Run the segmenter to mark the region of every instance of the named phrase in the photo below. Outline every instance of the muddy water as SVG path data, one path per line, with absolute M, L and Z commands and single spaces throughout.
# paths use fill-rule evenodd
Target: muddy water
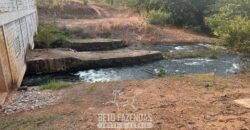
M 225 52 L 217 57 L 216 59 L 212 59 L 207 57 L 192 58 L 174 59 L 167 59 L 147 64 L 127 67 L 117 68 L 112 68 L 93 70 L 88 70 L 80 71 L 76 73 L 62 74 L 56 74 L 41 76 L 27 76 L 22 84 L 26 86 L 35 85 L 39 85 L 47 82 L 52 79 L 64 80 L 69 81 L 75 81 L 79 80 L 92 83 L 95 82 L 103 82 L 124 80 L 145 79 L 153 78 L 158 76 L 163 69 L 164 71 L 164 76 L 189 74 L 206 73 L 214 72 L 219 75 L 225 76 L 229 76 L 235 74 L 240 70 L 242 66 L 239 54 L 230 54 Z M 197 44 L 187 45 L 162 45 L 140 46 L 136 46 L 124 48 L 130 50 L 141 50 L 139 49 L 158 51 L 165 53 L 187 52 L 191 52 L 199 50 L 207 50 L 212 48 L 212 45 L 198 43 Z

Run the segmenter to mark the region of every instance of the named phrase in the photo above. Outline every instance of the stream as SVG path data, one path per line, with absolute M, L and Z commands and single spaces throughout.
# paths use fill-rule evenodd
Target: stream
M 90 83 L 99 82 L 119 81 L 124 80 L 137 80 L 154 78 L 159 76 L 159 74 L 166 76 L 175 75 L 194 74 L 209 73 L 214 72 L 218 75 L 223 76 L 230 76 L 236 74 L 243 67 L 243 63 L 241 61 L 241 56 L 238 54 L 234 54 L 228 53 L 226 49 L 222 48 L 224 52 L 215 58 L 211 58 L 204 56 L 203 57 L 191 58 L 166 59 L 146 64 L 126 67 L 110 68 L 101 69 L 93 70 L 85 70 L 74 73 L 55 74 L 43 75 L 39 75 L 25 76 L 22 86 L 36 86 L 44 84 L 53 79 L 73 82 L 76 81 L 82 81 Z M 180 45 L 174 45 L 176 44 L 168 45 L 145 45 L 135 46 L 124 48 L 130 50 L 139 50 L 160 51 L 164 54 L 165 53 L 188 52 L 193 52 L 199 50 L 210 50 L 213 46 L 208 44 L 196 43 L 198 44 Z

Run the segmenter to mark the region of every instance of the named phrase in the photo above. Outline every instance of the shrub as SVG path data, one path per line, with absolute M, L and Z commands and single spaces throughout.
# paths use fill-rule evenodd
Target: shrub
M 155 69 L 155 72 L 158 77 L 163 77 L 166 73 L 166 69 L 162 67 L 158 69 Z
M 146 16 L 148 20 L 151 24 L 157 25 L 161 25 L 161 26 L 165 25 L 170 17 L 170 13 L 166 12 L 167 11 L 157 10 L 150 10 L 147 14 L 147 16 Z
M 226 44 L 230 47 L 236 49 L 234 50 L 239 50 L 249 55 L 250 53 L 250 36 L 250 15 L 249 8 L 250 2 L 248 1 L 230 1 L 232 2 L 227 2 L 223 4 L 215 14 L 210 16 L 206 18 L 206 23 L 212 30 L 214 35 L 215 35 L 225 40 Z
M 250 37 L 249 39 L 250 31 L 250 20 L 247 19 L 241 16 L 236 16 L 230 19 L 224 19 L 218 20 L 220 16 L 214 15 L 216 16 L 211 17 L 206 19 L 209 26 L 213 29 L 214 35 L 215 35 L 225 40 L 226 44 L 227 45 L 232 48 L 235 48 L 243 52 L 250 54 Z
M 88 0 L 84 0 L 82 1 L 84 5 L 87 5 L 88 4 Z
M 43 85 L 41 86 L 43 90 L 59 90 L 64 88 L 69 87 L 69 84 L 65 82 L 61 81 L 52 80 L 50 81 L 45 85 Z
M 59 42 L 63 43 L 67 42 L 67 37 L 69 34 L 69 32 L 65 29 L 59 29 L 53 22 L 49 22 L 47 23 L 41 24 L 38 28 L 38 32 L 36 36 L 35 37 L 35 43 L 42 44 L 48 48 L 49 48 L 51 43 L 60 41 Z

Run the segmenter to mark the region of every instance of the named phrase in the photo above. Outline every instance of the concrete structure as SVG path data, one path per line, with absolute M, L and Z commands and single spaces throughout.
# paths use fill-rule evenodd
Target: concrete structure
M 47 50 L 35 50 L 28 54 L 27 59 L 27 65 L 28 67 L 27 74 L 46 74 L 58 72 L 69 72 L 83 70 L 103 68 L 116 67 L 130 66 L 133 65 L 146 63 L 163 59 L 163 57 L 161 53 L 157 51 L 153 51 L 135 50 L 134 51 L 126 50 L 122 51 L 122 50 L 115 51 L 89 52 L 77 52 L 67 49 L 51 49 Z
M 37 27 L 37 11 L 36 7 L 35 0 L 0 0 L 0 92 L 7 92 L 16 87 L 19 87 L 23 79 L 26 69 L 26 63 L 25 56 L 28 50 L 28 49 L 32 49 L 34 45 L 33 41 L 33 37 L 36 31 Z

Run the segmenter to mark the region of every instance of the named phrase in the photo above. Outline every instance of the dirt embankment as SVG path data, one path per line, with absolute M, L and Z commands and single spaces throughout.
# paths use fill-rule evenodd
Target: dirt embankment
M 250 109 L 246 108 L 235 103 L 234 100 L 239 99 L 249 98 L 250 88 L 249 75 L 228 78 L 216 77 L 216 86 L 212 86 L 213 75 L 194 75 L 196 76 L 174 77 L 135 81 L 129 81 L 105 83 L 87 84 L 78 84 L 73 87 L 53 93 L 61 93 L 62 97 L 61 102 L 57 105 L 48 107 L 38 110 L 30 111 L 7 116 L 1 115 L 0 120 L 0 129 L 14 129 L 18 128 L 23 129 L 73 129 L 96 130 L 98 121 L 97 115 L 101 113 L 111 113 L 115 114 L 122 113 L 148 113 L 152 114 L 153 121 L 153 130 L 173 130 L 177 129 L 184 130 L 191 130 L 195 129 L 200 130 L 212 130 L 216 129 L 235 130 L 248 130 L 250 125 Z
M 215 38 L 211 38 L 207 36 L 191 32 L 183 29 L 179 29 L 174 27 L 160 27 L 149 24 L 146 20 L 137 14 L 137 13 L 125 10 L 120 10 L 112 8 L 107 6 L 95 4 L 82 5 L 77 3 L 71 3 L 61 7 L 56 7 L 53 9 L 39 8 L 39 16 L 41 21 L 47 20 L 53 18 L 57 18 L 55 19 L 60 27 L 66 28 L 72 30 L 75 35 L 79 37 L 86 38 L 117 38 L 122 39 L 131 44 L 142 43 L 183 43 L 198 42 L 215 43 L 220 41 Z

